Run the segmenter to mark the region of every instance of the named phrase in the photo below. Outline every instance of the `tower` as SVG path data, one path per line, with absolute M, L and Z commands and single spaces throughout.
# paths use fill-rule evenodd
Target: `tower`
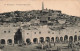
M 42 10 L 44 10 L 44 3 L 42 1 Z

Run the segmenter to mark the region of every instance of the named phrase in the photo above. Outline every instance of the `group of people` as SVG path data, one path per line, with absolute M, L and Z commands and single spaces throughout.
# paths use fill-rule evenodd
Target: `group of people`
M 41 42 L 43 43 L 39 43 L 41 44 L 41 48 L 44 49 L 51 48 L 52 47 L 50 42 Z M 56 45 L 54 42 L 54 47 Z

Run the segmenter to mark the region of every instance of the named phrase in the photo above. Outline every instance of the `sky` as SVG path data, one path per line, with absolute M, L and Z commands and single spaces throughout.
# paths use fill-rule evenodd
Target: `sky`
M 9 12 L 19 10 L 17 11 L 22 11 L 35 10 L 41 10 L 42 8 L 42 2 L 44 2 L 44 8 L 47 9 L 45 8 L 50 9 L 57 10 L 61 10 L 63 14 L 64 13 L 70 15 L 76 16 L 80 16 L 80 0 L 0 0 L 0 13 Z

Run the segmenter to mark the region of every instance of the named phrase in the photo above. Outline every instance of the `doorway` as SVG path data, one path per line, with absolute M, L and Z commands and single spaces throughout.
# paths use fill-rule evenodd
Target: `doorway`
M 14 42 L 15 44 L 19 44 L 22 43 L 22 34 L 21 29 L 18 29 L 14 36 Z

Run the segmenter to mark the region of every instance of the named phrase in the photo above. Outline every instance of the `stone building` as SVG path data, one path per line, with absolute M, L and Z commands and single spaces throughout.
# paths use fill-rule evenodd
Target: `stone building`
M 16 30 L 17 32 L 18 27 L 6 27 L 2 26 L 4 27 L 0 27 L 0 43 L 3 44 L 7 44 L 5 45 L 9 44 L 13 44 L 14 42 L 14 37 Z
M 56 43 L 60 42 L 64 42 L 75 41 L 73 42 L 80 40 L 80 34 L 79 36 L 80 30 L 80 29 L 77 28 L 80 28 L 80 27 L 68 27 L 64 29 L 60 30 L 52 30 L 48 28 L 50 27 L 45 26 L 41 26 L 43 27 L 40 27 L 28 30 L 29 29 L 23 29 L 24 33 L 23 31 L 24 37 L 24 42 L 27 43 L 29 42 L 27 41 L 33 42 L 31 43 L 36 43 L 34 42 L 39 43 L 43 41 L 56 42 Z
M 70 41 L 76 42 L 74 41 L 80 41 L 80 27 L 67 27 L 64 29 L 53 30 L 49 28 L 50 27 L 46 25 L 44 26 L 40 26 L 32 27 L 34 26 L 30 27 L 24 27 L 26 28 L 20 27 L 0 27 L 0 43 L 3 44 L 8 45 L 12 44 L 16 44 L 23 43 L 23 42 L 27 44 L 30 43 L 41 43 L 47 41 L 48 42 L 55 43 L 53 42 L 60 43 L 60 42 L 64 43 L 62 42 L 66 43 Z

